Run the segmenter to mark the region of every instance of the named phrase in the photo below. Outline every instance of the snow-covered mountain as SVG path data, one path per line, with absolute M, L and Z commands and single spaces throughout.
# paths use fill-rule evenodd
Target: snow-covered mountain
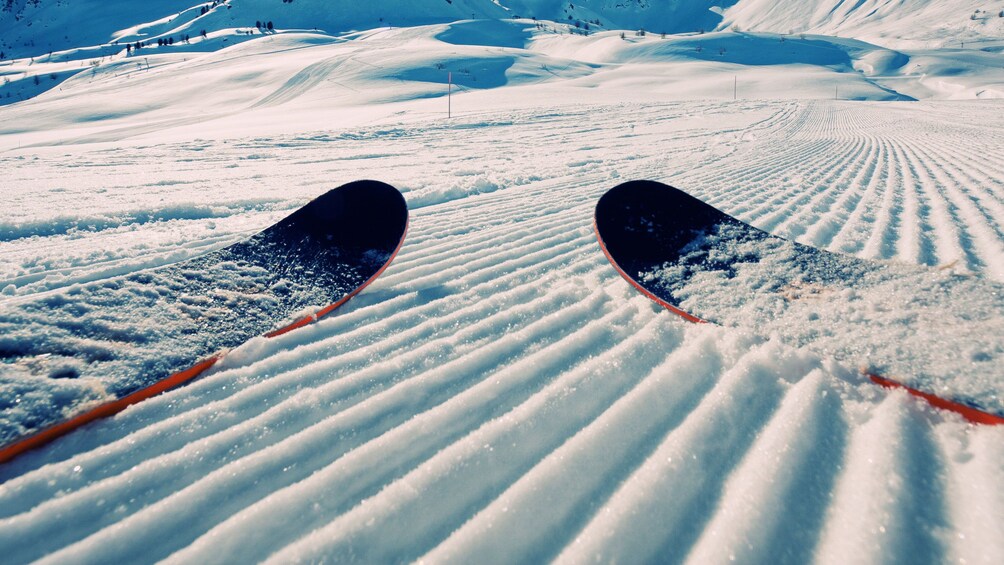
M 584 28 L 593 25 L 609 29 L 645 30 L 656 33 L 679 33 L 714 30 L 721 22 L 723 8 L 735 4 L 735 0 L 500 0 L 514 15 L 561 22 L 576 23 Z
M 804 64 L 879 78 L 887 95 L 879 98 L 996 97 L 1002 89 L 997 59 L 1004 48 L 1004 1 L 874 0 L 802 0 L 779 3 L 749 0 L 732 3 L 709 0 L 586 0 L 578 2 L 548 0 L 375 0 L 363 3 L 322 0 L 217 0 L 193 5 L 192 0 L 151 0 L 143 3 L 126 0 L 5 0 L 0 10 L 0 105 L 26 100 L 53 89 L 85 70 L 112 72 L 131 59 L 144 66 L 201 52 L 214 52 L 268 35 L 308 32 L 322 37 L 343 38 L 356 31 L 451 23 L 459 20 L 536 21 L 537 31 L 598 37 L 580 41 L 547 39 L 546 33 L 512 35 L 512 27 L 486 26 L 465 29 L 461 44 L 515 48 L 569 58 L 588 64 L 617 64 L 652 57 L 659 61 L 692 59 L 744 66 Z M 632 45 L 644 30 L 665 40 L 661 45 Z M 714 28 L 734 32 L 728 36 L 700 33 Z M 855 91 L 851 98 L 876 98 Z M 545 61 L 523 60 L 550 69 Z M 837 84 L 829 86 L 838 97 L 841 89 Z M 923 50 L 952 47 L 932 54 Z M 847 37 L 866 40 L 865 44 L 851 42 Z M 843 80 L 860 81 L 848 75 Z
M 725 28 L 736 26 L 741 29 L 780 33 L 795 33 L 804 32 L 857 38 L 892 48 L 959 46 L 966 42 L 971 44 L 989 42 L 999 50 L 1004 33 L 1004 0 L 809 0 L 787 1 L 765 0 L 742 0 L 725 12 L 721 26 Z
M 152 0 L 137 2 L 130 0 L 3 0 L 0 13 L 0 59 L 35 57 L 69 49 L 90 48 L 85 55 L 107 54 L 115 48 L 96 47 L 107 44 L 199 37 L 204 30 L 208 35 L 253 33 L 269 22 L 279 29 L 317 29 L 332 33 L 389 26 L 402 27 L 469 19 L 532 18 L 574 25 L 584 31 L 608 29 L 645 30 L 656 33 L 684 33 L 733 28 L 775 33 L 813 33 L 860 38 L 893 47 L 901 45 L 935 47 L 967 40 L 974 42 L 1001 37 L 1004 32 L 1004 0 L 796 0 L 781 2 L 762 0 L 373 0 L 365 2 L 320 0 L 216 0 L 198 3 L 193 0 Z M 205 44 L 203 48 L 215 48 L 219 44 Z
M 7 5 L 0 13 L 0 49 L 16 57 L 44 55 L 49 52 L 116 42 L 122 44 L 139 41 L 154 42 L 159 38 L 198 37 L 204 29 L 209 34 L 244 34 L 258 30 L 256 24 L 268 24 L 283 29 L 317 29 L 332 33 L 390 26 L 401 27 L 453 21 L 462 19 L 503 18 L 507 16 L 506 10 L 487 0 L 369 0 L 365 2 L 318 0 L 298 0 L 287 2 L 276 0 L 214 0 L 208 3 L 191 0 L 147 0 L 140 2 L 129 0 L 94 1 L 90 0 L 7 0 Z

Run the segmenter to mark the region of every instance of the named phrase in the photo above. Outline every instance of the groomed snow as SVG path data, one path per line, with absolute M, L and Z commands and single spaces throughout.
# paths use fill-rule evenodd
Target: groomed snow
M 662 39 L 612 33 L 570 37 L 524 22 L 486 24 L 480 35 L 460 24 L 367 32 L 338 38 L 314 33 L 277 34 L 214 52 L 150 55 L 150 69 L 127 57 L 97 67 L 32 100 L 0 108 L 0 160 L 6 205 L 0 219 L 0 307 L 197 255 L 259 231 L 328 188 L 365 177 L 399 186 L 412 209 L 410 235 L 395 262 L 374 284 L 327 320 L 274 339 L 254 339 L 230 353 L 208 376 L 0 466 L 0 548 L 6 562 L 285 562 L 326 560 L 461 562 L 821 562 L 1000 563 L 1004 558 L 1004 427 L 974 427 L 905 395 L 864 383 L 855 366 L 732 328 L 690 325 L 639 294 L 614 271 L 597 246 L 591 223 L 596 199 L 612 185 L 634 178 L 667 181 L 766 231 L 821 248 L 916 265 L 945 266 L 1004 282 L 1004 119 L 1000 100 L 975 100 L 977 90 L 999 82 L 999 55 L 925 51 L 932 62 L 961 57 L 972 65 L 954 89 L 904 70 L 899 88 L 854 67 L 899 68 L 896 53 L 843 39 L 722 33 Z M 773 48 L 797 41 L 824 43 L 826 58 L 777 59 Z M 445 73 L 459 83 L 446 119 Z M 764 59 L 729 60 L 746 43 Z

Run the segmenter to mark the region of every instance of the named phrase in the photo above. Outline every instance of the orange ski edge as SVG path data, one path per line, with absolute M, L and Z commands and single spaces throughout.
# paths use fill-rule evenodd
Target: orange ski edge
M 872 382 L 884 388 L 891 389 L 902 389 L 911 395 L 922 399 L 934 407 L 959 414 L 970 423 L 988 425 L 1004 425 L 1004 417 L 999 416 L 964 404 L 946 399 L 931 393 L 921 391 L 894 380 L 877 375 L 869 371 L 863 371 L 864 375 Z
M 225 356 L 225 351 L 216 354 L 186 369 L 173 374 L 121 398 L 103 403 L 63 421 L 17 440 L 0 448 L 0 464 L 5 463 L 28 451 L 45 445 L 89 423 L 118 414 L 128 407 L 194 380 Z M 264 334 L 266 338 L 276 337 L 312 323 L 329 314 L 365 288 L 379 277 L 391 264 L 404 244 L 408 229 L 408 224 L 406 219 L 405 229 L 397 246 L 383 266 L 360 286 L 334 303 L 313 314 L 302 318 L 281 328 Z
M 217 354 L 185 370 L 173 374 L 153 384 L 138 390 L 121 398 L 103 403 L 61 422 L 22 438 L 0 449 L 0 464 L 7 462 L 25 452 L 42 446 L 91 422 L 112 416 L 135 404 L 193 380 L 213 365 L 221 358 L 223 354 Z

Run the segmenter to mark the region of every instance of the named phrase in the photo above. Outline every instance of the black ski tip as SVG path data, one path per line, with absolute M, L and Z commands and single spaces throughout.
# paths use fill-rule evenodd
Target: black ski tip
M 331 190 L 315 199 L 264 232 L 271 237 L 279 236 L 285 239 L 299 240 L 306 236 L 311 239 L 326 242 L 346 251 L 393 250 L 398 246 L 407 226 L 408 218 L 407 204 L 403 196 L 395 187 L 383 182 L 371 180 L 361 180 L 348 183 Z
M 680 250 L 692 240 L 695 233 L 710 231 L 721 223 L 737 222 L 730 216 L 674 187 L 655 181 L 639 180 L 624 183 L 609 190 L 598 201 L 595 212 L 595 223 L 597 234 L 609 257 L 622 268 L 629 271 L 639 267 L 672 261 L 679 256 Z
M 706 203 L 674 187 L 654 181 L 639 180 L 624 183 L 611 189 L 598 200 L 595 213 L 595 228 L 599 243 L 606 256 L 623 277 L 652 300 L 690 321 L 699 322 L 710 320 L 703 314 L 699 316 L 681 309 L 677 291 L 694 273 L 710 269 L 730 269 L 730 265 L 710 260 L 707 235 L 720 234 L 725 227 L 730 239 L 754 240 L 764 238 L 767 234 L 734 218 Z M 672 281 L 647 276 L 669 264 L 682 266 Z M 687 260 L 681 263 L 686 254 Z

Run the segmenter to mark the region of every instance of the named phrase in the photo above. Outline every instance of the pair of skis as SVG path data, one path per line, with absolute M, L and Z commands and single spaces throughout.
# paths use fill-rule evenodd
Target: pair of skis
M 193 380 L 221 359 L 224 351 L 259 335 L 273 337 L 312 323 L 337 308 L 377 278 L 391 263 L 404 241 L 408 223 L 407 205 L 397 189 L 377 181 L 357 181 L 328 192 L 281 221 L 246 240 L 201 257 L 74 290 L 72 300 L 43 298 L 0 314 L 0 327 L 26 336 L 0 352 L 0 369 L 11 374 L 6 379 L 101 375 L 114 399 L 60 422 L 40 421 L 33 433 L 14 438 L 0 438 L 0 464 L 88 423 L 115 414 L 136 403 Z M 644 295 L 689 321 L 751 328 L 794 344 L 821 343 L 823 350 L 845 361 L 863 353 L 887 359 L 889 364 L 865 371 L 874 382 L 886 387 L 899 387 L 977 423 L 1002 424 L 1004 419 L 983 408 L 941 398 L 878 375 L 927 375 L 930 355 L 923 354 L 923 343 L 944 345 L 943 336 L 920 335 L 909 354 L 881 351 L 882 337 L 890 332 L 917 332 L 898 315 L 864 317 L 858 311 L 849 331 L 819 338 L 819 329 L 853 308 L 867 312 L 876 306 L 861 295 L 883 298 L 905 282 L 919 286 L 953 283 L 959 292 L 983 292 L 990 283 L 976 278 L 947 278 L 930 269 L 900 268 L 814 249 L 764 233 L 670 186 L 650 181 L 631 181 L 610 190 L 596 205 L 595 227 L 600 246 L 615 268 Z M 960 314 L 953 296 L 935 294 L 922 301 L 923 311 L 943 317 L 954 313 L 978 331 L 985 316 L 1000 318 L 1000 304 L 979 304 Z M 975 351 L 972 362 L 994 372 L 995 354 Z M 105 312 L 91 323 L 73 323 L 80 312 Z M 262 334 L 279 319 L 294 320 L 278 329 Z M 119 344 L 102 352 L 94 341 Z M 317 304 L 329 305 L 306 315 L 303 310 Z M 959 328 L 949 325 L 947 337 L 957 336 Z M 113 332 L 100 329 L 117 324 Z

